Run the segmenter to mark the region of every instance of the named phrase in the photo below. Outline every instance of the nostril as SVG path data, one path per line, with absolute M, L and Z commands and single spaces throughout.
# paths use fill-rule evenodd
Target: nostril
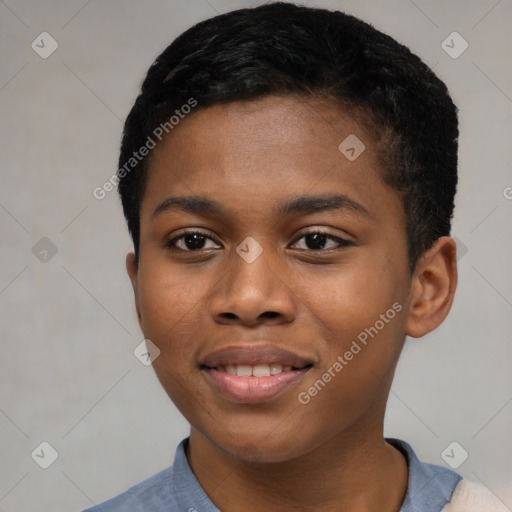
M 280 314 L 278 313 L 273 311 L 269 311 L 262 314 L 262 316 L 264 316 L 270 318 L 274 318 Z

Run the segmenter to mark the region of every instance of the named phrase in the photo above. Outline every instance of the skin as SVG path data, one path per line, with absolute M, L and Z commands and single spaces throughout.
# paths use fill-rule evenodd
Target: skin
M 142 332 L 162 351 L 153 364 L 162 386 L 192 427 L 187 455 L 191 468 L 214 504 L 223 511 L 301 510 L 306 511 L 398 511 L 407 490 L 408 471 L 404 456 L 383 439 L 383 423 L 386 401 L 405 336 L 420 337 L 439 326 L 451 307 L 457 279 L 454 241 L 448 237 L 440 238 L 418 263 L 411 277 L 408 264 L 404 212 L 399 194 L 381 180 L 374 145 L 361 126 L 334 105 L 318 99 L 270 96 L 253 101 L 214 106 L 188 115 L 152 152 L 147 185 L 140 211 L 141 233 L 139 266 L 131 252 L 127 257 L 127 269 L 134 289 L 136 308 Z M 206 381 L 199 363 L 208 353 L 227 346 L 265 342 L 278 345 L 314 363 L 298 385 L 265 402 L 254 404 L 237 403 L 222 396 Z M 307 391 L 366 328 L 374 324 L 396 302 L 403 308 L 306 406 L 298 401 L 298 392 Z M 363 207 L 368 214 L 348 208 L 280 216 L 272 208 L 301 195 L 326 195 L 341 194 Z M 170 196 L 205 196 L 222 204 L 227 215 L 199 215 L 171 208 L 153 216 L 155 209 Z M 356 134 L 367 147 L 355 161 L 349 161 L 337 148 L 349 134 Z M 237 254 L 236 247 L 248 236 L 255 238 L 264 252 L 250 265 Z M 207 235 L 200 249 L 175 240 L 173 250 L 164 244 L 183 233 L 184 228 L 198 229 Z M 351 242 L 341 247 L 336 239 L 324 238 L 318 250 L 304 233 L 311 230 Z

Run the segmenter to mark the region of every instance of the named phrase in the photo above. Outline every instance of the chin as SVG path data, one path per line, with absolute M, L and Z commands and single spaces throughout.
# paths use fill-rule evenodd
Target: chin
M 284 438 L 281 436 L 275 436 L 267 433 L 263 437 L 259 432 L 258 435 L 251 436 L 246 433 L 242 436 L 231 435 L 220 439 L 216 439 L 209 437 L 210 441 L 220 450 L 226 454 L 240 461 L 251 463 L 275 463 L 289 461 L 314 450 L 314 446 L 304 441 L 299 440 L 296 436 L 288 435 Z

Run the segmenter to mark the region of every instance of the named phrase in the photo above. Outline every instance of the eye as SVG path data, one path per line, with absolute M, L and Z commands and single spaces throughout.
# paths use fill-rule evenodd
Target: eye
M 206 247 L 208 241 L 216 243 L 207 233 L 196 230 L 189 230 L 165 242 L 166 249 L 172 249 L 184 252 L 196 252 L 202 250 L 216 248 L 221 248 L 217 245 Z M 295 246 L 300 240 L 304 239 L 306 247 L 301 249 L 306 250 L 317 251 L 327 250 L 345 247 L 353 245 L 350 241 L 318 230 L 305 233 L 293 243 Z M 334 246 L 326 247 L 328 241 L 334 242 Z
M 190 230 L 182 233 L 182 234 L 166 241 L 164 246 L 168 249 L 173 249 L 185 252 L 196 252 L 204 249 L 219 248 L 217 247 L 205 247 L 206 240 L 216 242 L 204 232 L 193 230 L 195 231 Z M 179 243 L 181 243 L 181 247 L 177 247 Z
M 309 231 L 301 236 L 301 237 L 294 242 L 296 245 L 298 241 L 304 239 L 306 246 L 305 250 L 319 251 L 346 247 L 348 246 L 352 246 L 353 244 L 347 240 L 330 234 L 325 232 L 319 231 Z M 335 242 L 334 246 L 328 247 L 326 249 L 325 245 L 328 240 Z

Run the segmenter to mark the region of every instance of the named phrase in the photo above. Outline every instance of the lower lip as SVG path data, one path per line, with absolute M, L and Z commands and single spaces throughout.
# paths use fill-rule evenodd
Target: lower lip
M 203 371 L 206 376 L 208 381 L 227 398 L 234 401 L 244 403 L 256 403 L 266 401 L 289 389 L 298 383 L 308 371 L 310 367 L 289 371 L 274 375 L 262 377 L 246 377 L 238 376 L 216 370 L 203 367 Z

